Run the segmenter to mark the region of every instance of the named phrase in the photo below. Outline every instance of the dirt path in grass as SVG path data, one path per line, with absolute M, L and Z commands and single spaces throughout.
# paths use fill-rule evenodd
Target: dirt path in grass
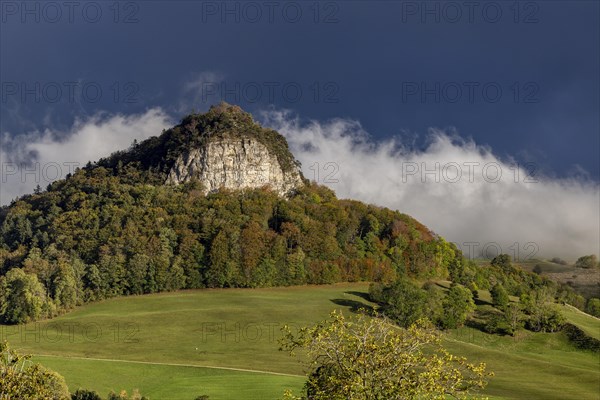
M 62 359 L 75 359 L 80 360 L 101 361 L 114 362 L 129 363 L 151 365 L 171 366 L 182 367 L 202 368 L 233 371 L 255 373 L 281 376 L 296 377 L 304 377 L 303 375 L 299 375 L 257 370 L 228 367 L 209 366 L 189 364 L 167 363 L 140 361 L 99 358 L 83 357 L 73 356 L 62 356 L 46 354 L 36 354 L 35 357 L 50 357 Z

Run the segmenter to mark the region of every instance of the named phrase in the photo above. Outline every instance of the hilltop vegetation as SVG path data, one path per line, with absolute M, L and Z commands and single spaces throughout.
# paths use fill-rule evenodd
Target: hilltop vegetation
M 211 139 L 224 139 L 238 137 L 255 139 L 267 147 L 270 153 L 277 157 L 283 172 L 287 172 L 299 164 L 290 153 L 286 139 L 276 131 L 261 126 L 255 122 L 250 114 L 244 111 L 239 107 L 222 102 L 218 105 L 211 107 L 208 112 L 201 114 L 191 114 L 183 118 L 180 124 L 163 132 L 160 136 L 150 138 L 140 143 L 134 142 L 130 149 L 113 153 L 110 157 L 99 160 L 96 165 L 109 169 L 112 173 L 120 175 L 129 175 L 128 169 L 133 168 L 144 172 L 143 179 L 156 184 L 161 184 L 165 182 L 168 172 L 178 157 L 192 149 L 201 148 Z

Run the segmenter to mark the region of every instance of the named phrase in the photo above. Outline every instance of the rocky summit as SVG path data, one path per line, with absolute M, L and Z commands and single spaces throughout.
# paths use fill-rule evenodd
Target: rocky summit
M 299 163 L 289 151 L 286 139 L 276 131 L 262 127 L 253 120 L 252 116 L 239 107 L 225 103 L 221 103 L 202 114 L 192 114 L 185 117 L 180 124 L 164 132 L 158 137 L 153 137 L 139 144 L 134 144 L 130 150 L 112 155 L 109 159 L 101 160 L 100 165 L 114 167 L 133 163 L 161 174 L 164 184 L 177 185 L 193 181 L 201 183 L 205 194 L 215 192 L 223 188 L 233 190 L 253 189 L 267 187 L 281 196 L 289 195 L 305 184 Z
M 168 184 L 178 184 L 187 182 L 194 178 L 201 182 L 207 192 L 213 192 L 223 188 L 237 190 L 248 188 L 259 188 L 267 185 L 281 195 L 286 195 L 303 184 L 299 168 L 295 167 L 290 171 L 284 172 L 276 156 L 269 151 L 268 147 L 256 139 L 239 137 L 211 140 L 201 148 L 196 148 L 178 157 L 170 171 L 167 180 Z

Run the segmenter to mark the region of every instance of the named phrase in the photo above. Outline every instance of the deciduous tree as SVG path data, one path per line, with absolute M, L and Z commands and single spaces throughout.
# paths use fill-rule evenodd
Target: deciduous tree
M 492 299 L 493 305 L 503 311 L 509 303 L 509 297 L 504 287 L 501 283 L 496 283 L 492 288 L 490 292 Z
M 332 312 L 330 319 L 311 327 L 302 329 L 294 335 L 288 327 L 284 327 L 280 349 L 294 354 L 299 350 L 304 352 L 309 373 L 304 396 L 296 397 L 289 392 L 284 396 L 288 399 L 333 400 L 408 400 L 425 399 L 442 400 L 450 396 L 461 399 L 467 398 L 473 391 L 485 387 L 487 378 L 492 374 L 487 373 L 485 364 L 474 365 L 467 363 L 466 359 L 452 355 L 441 346 L 439 334 L 426 322 L 420 321 L 406 329 L 397 327 L 387 320 L 360 315 L 354 320 L 346 319 L 342 313 Z
M 475 305 L 471 291 L 463 286 L 455 285 L 450 288 L 442 303 L 444 311 L 440 319 L 441 326 L 446 329 L 452 329 L 462 326 L 466 320 L 469 314 L 475 310 Z
M 7 343 L 4 342 L 0 344 L 0 399 L 57 400 L 66 400 L 70 399 L 69 392 L 63 377 L 53 371 L 47 369 L 38 364 L 31 363 L 29 355 L 22 355 L 9 348 Z
M 16 268 L 9 271 L 4 277 L 0 277 L 0 320 L 5 323 L 16 324 L 32 321 L 40 318 L 44 313 L 47 300 L 46 295 L 46 291 L 35 275 L 25 273 L 22 269 Z

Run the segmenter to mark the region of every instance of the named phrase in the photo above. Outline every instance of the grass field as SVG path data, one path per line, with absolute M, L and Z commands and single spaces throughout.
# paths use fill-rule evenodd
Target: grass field
M 248 372 L 195 367 L 92 360 L 68 359 L 61 357 L 49 356 L 51 357 L 36 357 L 35 360 L 50 368 L 58 371 L 66 377 L 71 390 L 81 387 L 94 389 L 104 396 L 111 390 L 115 392 L 125 389 L 130 393 L 134 388 L 140 388 L 143 395 L 149 395 L 151 399 L 193 399 L 202 394 L 210 395 L 210 399 L 274 399 L 286 389 L 302 387 L 304 377 L 285 376 Z
M 539 266 L 543 274 L 544 273 L 567 273 L 572 272 L 576 270 L 572 265 L 564 265 L 551 262 L 551 261 L 535 259 L 529 259 L 531 260 L 526 260 L 516 263 L 526 270 L 532 271 L 535 266 Z
M 332 309 L 342 309 L 349 314 L 350 309 L 366 303 L 362 296 L 367 290 L 367 284 L 336 284 L 338 285 L 259 289 L 201 290 L 114 299 L 85 306 L 56 319 L 17 327 L 0 326 L 0 333 L 13 347 L 38 355 L 35 359 L 62 374 L 72 390 L 83 387 L 95 390 L 104 396 L 110 391 L 138 389 L 153 400 L 193 400 L 197 395 L 208 394 L 211 399 L 278 399 L 285 388 L 300 389 L 304 380 L 301 366 L 293 359 L 278 350 L 277 339 L 280 327 L 285 323 L 297 328 L 325 318 Z M 562 333 L 550 334 L 523 333 L 516 338 L 493 336 L 468 328 L 462 328 L 447 335 L 446 345 L 454 353 L 464 355 L 473 361 L 485 361 L 496 374 L 485 393 L 493 399 L 599 399 L 600 371 L 598 354 L 575 350 Z M 587 331 L 600 330 L 600 321 L 585 315 L 569 313 L 568 318 Z

